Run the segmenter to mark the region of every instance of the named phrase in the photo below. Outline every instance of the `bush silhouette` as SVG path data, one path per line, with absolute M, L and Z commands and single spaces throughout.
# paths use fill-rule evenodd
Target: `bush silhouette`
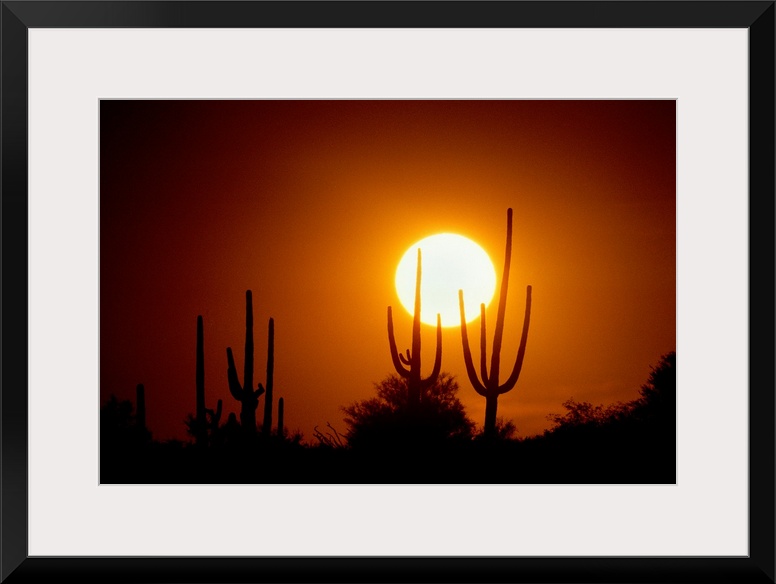
M 566 414 L 551 414 L 546 417 L 555 425 L 550 431 L 561 431 L 583 427 L 598 427 L 612 423 L 616 420 L 628 415 L 632 411 L 634 402 L 624 403 L 620 402 L 607 406 L 601 404 L 594 406 L 588 402 L 577 402 L 571 397 L 562 404 L 566 410 Z
M 671 352 L 662 356 L 657 366 L 653 367 L 646 384 L 641 387 L 640 393 L 641 397 L 638 404 L 642 415 L 653 417 L 667 418 L 673 423 L 676 411 L 676 352 Z
M 564 467 L 570 472 L 558 477 L 562 481 L 575 476 L 595 477 L 604 482 L 675 482 L 676 440 L 676 406 L 675 351 L 662 356 L 640 391 L 640 397 L 626 403 L 619 402 L 608 406 L 579 402 L 571 399 L 564 402 L 565 414 L 553 414 L 548 417 L 555 425 L 531 443 L 534 447 L 551 449 L 544 452 L 555 461 L 556 467 Z
M 672 431 L 675 424 L 676 406 L 676 352 L 670 352 L 661 357 L 658 365 L 654 366 L 648 380 L 640 389 L 640 397 L 627 403 L 619 402 L 606 406 L 601 404 L 594 406 L 588 402 L 577 402 L 572 398 L 563 403 L 563 407 L 567 410 L 565 414 L 551 414 L 546 417 L 555 424 L 548 432 L 565 431 L 575 428 L 588 428 L 610 426 L 616 424 L 648 424 L 652 431 L 663 430 Z
M 512 420 L 508 420 L 502 417 L 498 417 L 495 421 L 495 426 L 491 434 L 486 434 L 484 426 L 481 431 L 476 434 L 474 438 L 483 442 L 483 440 L 492 442 L 505 441 L 513 441 L 518 440 L 517 436 L 518 428 Z
M 108 400 L 100 409 L 100 428 L 101 444 L 110 447 L 127 449 L 140 447 L 150 441 L 150 435 L 145 426 L 144 419 L 139 417 L 131 401 L 127 400 L 119 401 L 115 395 L 111 395 Z
M 442 372 L 434 382 L 424 391 L 421 403 L 412 405 L 408 380 L 392 374 L 375 385 L 377 397 L 360 401 L 343 408 L 346 415 L 345 421 L 349 428 L 347 436 L 349 446 L 355 449 L 365 448 L 384 449 L 410 447 L 439 446 L 446 443 L 451 444 L 472 438 L 474 424 L 466 415 L 463 405 L 456 396 L 459 388 L 455 378 L 449 374 Z

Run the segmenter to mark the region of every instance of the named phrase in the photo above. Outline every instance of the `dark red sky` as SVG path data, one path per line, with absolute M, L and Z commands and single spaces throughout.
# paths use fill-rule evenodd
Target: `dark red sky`
M 373 396 L 373 384 L 393 372 L 386 331 L 386 307 L 392 304 L 399 349 L 410 347 L 411 316 L 400 308 L 393 281 L 397 264 L 411 243 L 437 232 L 457 232 L 478 242 L 490 254 L 500 278 L 503 261 L 507 207 L 514 210 L 513 257 L 502 360 L 513 362 L 520 334 L 526 284 L 533 286 L 532 319 L 523 371 L 515 389 L 499 399 L 499 415 L 514 420 L 521 436 L 539 433 L 568 397 L 600 404 L 633 399 L 659 357 L 675 347 L 675 101 L 267 101 L 102 101 L 100 111 L 100 396 L 133 399 L 135 384 L 145 383 L 148 425 L 156 438 L 185 438 L 183 419 L 195 409 L 196 316 L 204 316 L 207 405 L 223 398 L 225 413 L 240 410 L 227 389 L 225 348 L 231 345 L 242 372 L 245 289 L 253 289 L 257 380 L 265 380 L 267 320 L 275 318 L 275 395 L 286 400 L 286 425 L 311 440 L 315 424 L 346 430 L 340 406 Z M 442 369 L 457 376 L 468 415 L 482 425 L 485 401 L 473 391 L 464 370 L 459 327 L 444 328 Z M 423 325 L 425 376 L 433 363 L 434 329 Z M 473 346 L 479 343 L 478 320 L 470 324 Z M 488 308 L 488 322 L 495 322 L 495 301 Z

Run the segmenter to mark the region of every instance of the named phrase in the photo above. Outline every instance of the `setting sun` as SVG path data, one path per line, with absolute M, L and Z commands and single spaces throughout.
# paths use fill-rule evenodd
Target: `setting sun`
M 413 244 L 404 254 L 397 268 L 395 280 L 396 289 L 402 306 L 412 315 L 414 310 L 417 258 L 417 249 L 421 248 L 422 260 L 421 297 L 421 322 L 436 326 L 436 315 L 441 314 L 441 323 L 443 327 L 460 326 L 460 315 L 458 301 L 458 290 L 463 289 L 466 300 L 465 314 L 467 322 L 479 316 L 481 303 L 488 305 L 494 294 L 496 282 L 495 269 L 487 253 L 475 242 L 463 236 L 450 233 L 442 233 L 427 237 Z

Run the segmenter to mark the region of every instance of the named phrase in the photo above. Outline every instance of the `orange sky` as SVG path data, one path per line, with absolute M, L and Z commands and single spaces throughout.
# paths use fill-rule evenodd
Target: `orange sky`
M 634 399 L 660 355 L 675 349 L 675 101 L 250 101 L 101 101 L 100 252 L 100 380 L 102 401 L 112 394 L 133 401 L 135 384 L 145 383 L 148 426 L 156 439 L 185 438 L 184 417 L 195 409 L 196 316 L 204 315 L 207 407 L 223 398 L 225 414 L 240 411 L 227 386 L 225 347 L 232 346 L 242 376 L 245 289 L 253 290 L 257 380 L 264 382 L 268 318 L 275 318 L 275 398 L 284 397 L 286 425 L 312 441 L 314 425 L 346 429 L 340 407 L 374 395 L 373 384 L 393 373 L 386 329 L 386 307 L 392 304 L 399 350 L 410 347 L 411 316 L 401 308 L 393 284 L 396 266 L 410 244 L 435 232 L 456 232 L 477 241 L 491 255 L 500 282 L 504 253 L 507 208 L 513 208 L 513 251 L 502 358 L 511 368 L 520 336 L 526 284 L 533 287 L 531 325 L 523 370 L 517 386 L 499 399 L 499 416 L 514 420 L 522 437 L 541 432 L 568 397 L 600 404 Z M 468 415 L 481 426 L 485 403 L 472 389 L 464 369 L 459 327 L 444 328 L 442 369 L 457 376 Z M 424 376 L 433 364 L 434 328 L 422 325 Z M 479 346 L 479 320 L 470 323 L 473 349 Z M 497 301 L 488 308 L 490 349 Z

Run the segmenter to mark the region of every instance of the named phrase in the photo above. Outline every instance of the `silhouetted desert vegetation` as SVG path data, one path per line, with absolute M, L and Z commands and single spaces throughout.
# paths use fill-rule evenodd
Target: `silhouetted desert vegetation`
M 344 407 L 347 430 L 321 424 L 308 444 L 298 435 L 259 432 L 246 437 L 236 420 L 208 428 L 207 444 L 190 441 L 154 442 L 130 401 L 109 400 L 101 410 L 101 483 L 303 483 L 307 484 L 428 483 L 513 483 L 675 483 L 675 352 L 662 357 L 634 401 L 606 406 L 567 400 L 564 414 L 550 415 L 554 426 L 539 436 L 516 438 L 513 423 L 499 419 L 494 436 L 485 436 L 467 416 L 457 396 L 457 380 L 442 371 L 419 411 L 408 413 L 406 407 L 407 383 L 393 374 L 376 385 L 376 396 Z
M 481 307 L 481 354 L 479 375 L 470 351 L 461 292 L 459 296 L 462 340 L 469 384 L 487 401 L 482 430 L 468 416 L 458 397 L 458 380 L 442 370 L 441 325 L 437 316 L 436 351 L 430 374 L 424 378 L 421 372 L 420 284 L 422 275 L 421 249 L 418 253 L 411 349 L 398 351 L 390 306 L 387 315 L 389 349 L 395 371 L 375 384 L 375 397 L 342 406 L 346 429 L 323 421 L 309 440 L 286 429 L 284 399 L 274 402 L 274 319 L 269 319 L 265 383 L 255 383 L 253 302 L 250 289 L 245 293 L 245 338 L 242 376 L 238 373 L 231 346 L 226 348 L 227 380 L 231 395 L 240 405 L 239 421 L 233 412 L 222 421 L 223 402 L 208 408 L 204 372 L 204 318 L 198 315 L 196 331 L 195 412 L 184 419 L 189 441 L 156 441 L 146 424 L 145 387 L 138 383 L 135 403 L 110 398 L 100 411 L 100 479 L 102 483 L 226 483 L 387 484 L 456 483 L 461 484 L 512 483 L 674 483 L 676 458 L 676 353 L 664 354 L 632 402 L 594 405 L 569 398 L 563 405 L 565 413 L 548 413 L 553 426 L 537 437 L 517 437 L 514 422 L 497 418 L 498 397 L 512 390 L 517 383 L 525 355 L 531 311 L 531 286 L 526 290 L 526 305 L 519 350 L 506 381 L 499 383 L 500 355 L 510 266 L 512 209 L 507 214 L 506 252 L 490 365 L 486 361 L 485 310 Z M 263 397 L 262 423 L 257 423 L 257 410 Z

